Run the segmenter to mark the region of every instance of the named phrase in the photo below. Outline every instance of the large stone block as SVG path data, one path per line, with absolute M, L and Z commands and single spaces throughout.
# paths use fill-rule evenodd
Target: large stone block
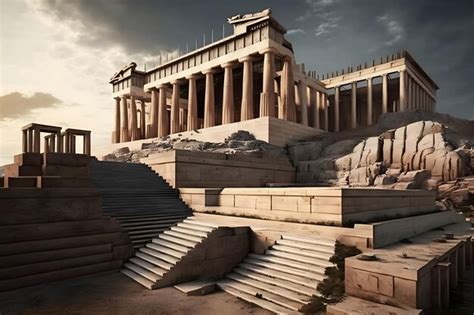
M 41 166 L 31 166 L 27 165 L 19 166 L 14 164 L 10 164 L 4 167 L 4 176 L 7 177 L 29 176 L 41 176 L 42 174 L 42 170 Z
M 22 177 L 7 177 L 5 181 L 4 186 L 6 188 L 40 188 L 41 182 L 40 184 L 39 178 L 41 177 L 31 176 L 24 176 Z
M 73 166 L 55 165 L 44 165 L 43 168 L 43 175 L 46 176 L 50 176 L 73 177 L 89 177 L 90 175 L 90 171 L 89 166 L 76 166 L 78 167 Z
M 414 184 L 417 188 L 421 188 L 424 182 L 429 179 L 431 178 L 431 172 L 432 171 L 424 169 L 426 170 L 409 171 L 401 174 L 398 179 L 399 183 L 408 182 L 414 182 Z
M 59 165 L 64 166 L 79 167 L 88 166 L 90 163 L 90 156 L 82 154 L 60 153 L 43 153 L 43 165 Z
M 41 166 L 43 161 L 42 159 L 42 155 L 39 153 L 21 153 L 23 154 L 18 154 L 14 156 L 14 164 L 18 165 L 19 166 L 26 166 L 24 165 L 33 166 Z

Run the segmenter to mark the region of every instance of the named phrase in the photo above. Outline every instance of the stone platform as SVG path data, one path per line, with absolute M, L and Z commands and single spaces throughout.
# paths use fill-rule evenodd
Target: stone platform
M 141 159 L 141 162 L 147 165 L 162 176 L 169 184 L 175 188 L 186 187 L 258 187 L 263 186 L 267 183 L 295 183 L 295 169 L 289 160 L 266 157 L 252 157 L 244 155 L 214 153 L 198 151 L 178 150 L 173 150 L 165 152 L 152 154 L 149 157 Z
M 192 139 L 207 142 L 223 142 L 231 134 L 240 130 L 244 130 L 254 135 L 257 140 L 261 140 L 277 146 L 283 147 L 290 143 L 309 138 L 325 133 L 325 131 L 302 125 L 294 122 L 283 120 L 273 117 L 267 116 L 234 123 L 189 131 L 168 135 L 173 139 L 179 138 L 184 139 Z M 157 142 L 158 138 L 145 139 L 127 142 L 113 144 L 100 153 L 107 154 L 118 148 L 127 147 L 131 150 L 140 149 L 143 143 Z
M 417 190 L 403 190 L 405 191 L 365 188 L 319 187 L 288 187 L 284 188 L 180 188 L 181 197 L 196 211 L 213 212 L 229 215 L 254 217 L 264 219 L 305 223 L 328 224 L 343 226 L 350 226 L 355 223 L 368 223 L 412 216 L 435 212 L 435 194 L 429 191 Z

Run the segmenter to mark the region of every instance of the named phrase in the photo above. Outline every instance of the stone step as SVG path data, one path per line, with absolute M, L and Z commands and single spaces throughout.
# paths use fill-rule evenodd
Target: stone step
M 278 251 L 287 253 L 296 254 L 301 256 L 314 258 L 318 259 L 322 259 L 328 261 L 334 255 L 329 253 L 325 252 L 310 250 L 303 248 L 292 247 L 284 245 L 277 245 L 272 245 L 272 249 Z
M 314 245 L 307 243 L 303 243 L 295 241 L 282 239 L 282 240 L 277 240 L 276 245 L 282 245 L 295 248 L 311 251 L 320 252 L 329 254 L 333 255 L 334 253 L 334 245 L 332 246 L 320 245 Z
M 168 234 L 163 233 L 159 235 L 158 234 L 158 239 L 162 239 L 173 243 L 191 248 L 195 247 L 199 242 L 194 241 L 190 240 L 187 240 L 173 236 Z
M 325 268 L 334 265 L 327 259 L 330 259 L 326 257 L 318 258 L 314 257 L 310 257 L 301 255 L 293 254 L 282 251 L 276 250 L 266 250 L 265 255 L 278 257 L 301 263 L 312 265 L 320 266 Z
M 199 243 L 201 242 L 203 238 L 189 235 L 187 234 L 183 234 L 183 233 L 171 230 L 167 230 L 163 232 L 163 233 L 179 238 L 197 243 Z
M 130 257 L 130 262 L 151 272 L 161 277 L 167 272 L 168 272 L 168 270 L 161 268 L 147 261 L 137 257 L 132 257 L 131 259 Z
M 257 289 L 260 289 L 278 296 L 280 296 L 298 303 L 304 304 L 308 303 L 311 299 L 311 297 L 306 295 L 302 295 L 295 292 L 289 290 L 284 287 L 279 286 L 263 282 L 232 272 L 225 277 L 233 280 L 253 287 Z M 285 307 L 287 305 L 281 305 Z
M 174 223 L 161 224 L 157 223 L 147 224 L 146 222 L 141 225 L 123 226 L 123 228 L 130 232 L 137 231 L 155 230 L 158 229 L 169 228 L 169 227 L 174 225 Z
M 232 295 L 248 302 L 254 304 L 263 308 L 276 314 L 287 314 L 289 315 L 294 314 L 298 314 L 298 313 L 286 308 L 282 307 L 279 305 L 246 293 L 236 289 L 227 284 L 231 281 L 227 280 L 224 280 L 217 283 L 220 288 L 224 291 Z
M 147 234 L 129 235 L 130 238 L 133 243 L 133 241 L 146 240 L 150 240 L 158 235 L 162 232 L 166 231 L 166 229 L 162 229 L 164 230 L 158 230 L 154 233 Z
M 198 232 L 208 233 L 214 230 L 214 228 L 206 227 L 198 225 L 196 225 L 188 223 L 178 223 L 177 226 L 182 228 L 194 230 Z
M 70 258 L 46 261 L 29 264 L 17 265 L 0 269 L 0 280 L 11 279 L 29 276 L 37 274 L 46 273 L 66 269 L 77 267 L 109 262 L 113 260 L 113 255 L 112 251 L 107 253 L 103 253 L 85 256 L 74 257 Z
M 239 264 L 239 268 L 247 270 L 270 277 L 287 281 L 307 287 L 313 290 L 316 288 L 320 280 L 309 279 L 305 277 L 303 277 L 285 272 L 282 272 L 274 269 L 266 268 L 266 267 L 246 262 Z
M 183 222 L 195 225 L 197 225 L 212 228 L 214 229 L 220 227 L 217 225 L 209 222 L 201 221 L 192 216 L 188 218 Z
M 180 259 L 157 251 L 148 247 L 143 247 L 139 250 L 151 256 L 162 260 L 173 265 L 175 265 Z
M 305 243 L 313 245 L 317 245 L 330 247 L 334 247 L 335 243 L 335 240 L 319 238 L 315 237 L 316 238 L 309 238 L 297 236 L 286 235 L 282 235 L 282 239 L 284 240 L 288 240 L 293 241 Z
M 295 302 L 288 299 L 282 296 L 274 294 L 270 292 L 260 289 L 254 287 L 243 283 L 238 282 L 234 280 L 230 280 L 225 282 L 225 284 L 235 289 L 240 291 L 257 297 L 257 296 L 261 295 L 261 298 L 268 301 L 294 311 L 298 311 L 303 305 L 302 303 Z
M 118 220 L 123 224 L 135 224 L 135 223 L 139 224 L 140 222 L 149 221 L 155 221 L 172 222 L 178 220 L 180 220 L 178 222 L 182 221 L 184 215 L 185 216 L 190 214 L 184 212 L 181 214 L 166 214 L 162 215 L 158 214 L 154 215 L 139 215 L 131 217 L 129 217 L 115 218 Z
M 180 233 L 197 237 L 203 238 L 207 237 L 207 233 L 189 229 L 185 228 L 177 227 L 172 227 L 171 230 L 176 232 Z
M 125 216 L 115 216 L 114 218 L 120 221 L 121 222 L 133 222 L 145 220 L 149 219 L 160 218 L 168 219 L 177 218 L 184 218 L 193 214 L 189 211 L 177 211 L 175 212 L 159 212 L 141 213 L 137 213 Z
M 146 245 L 146 247 L 150 248 L 164 254 L 180 259 L 187 253 L 183 252 L 174 250 L 167 247 L 156 244 L 152 242 Z
M 91 264 L 48 272 L 30 275 L 23 277 L 17 277 L 7 280 L 0 280 L 0 291 L 12 290 L 18 288 L 35 285 L 47 282 L 57 281 L 74 277 L 83 276 L 106 271 L 119 270 L 122 266 L 122 260 L 115 260 L 111 261 L 108 261 L 95 264 Z
M 109 253 L 113 250 L 111 244 L 99 244 L 97 245 L 93 245 L 77 247 L 71 247 L 56 249 L 33 252 L 28 252 L 19 254 L 4 256 L 0 256 L 0 268 L 4 268 L 29 264 L 58 260 L 87 256 L 99 254 Z
M 302 285 L 300 285 L 290 281 L 268 276 L 254 272 L 250 270 L 241 268 L 237 267 L 239 268 L 234 269 L 233 272 L 252 279 L 262 282 L 277 286 L 282 287 L 297 293 L 305 295 L 309 297 L 317 294 L 316 287 L 312 289 Z
M 124 266 L 124 268 L 128 269 L 141 276 L 145 278 L 154 283 L 155 283 L 162 278 L 158 275 L 141 267 L 136 265 L 132 263 L 125 263 Z
M 169 226 L 175 224 L 179 222 L 176 218 L 168 219 L 162 219 L 159 218 L 155 219 L 151 219 L 139 221 L 125 222 L 119 220 L 123 228 L 130 228 L 148 226 L 158 225 Z
M 152 243 L 180 252 L 184 254 L 188 252 L 192 247 L 184 246 L 180 245 L 176 243 L 172 242 L 162 239 L 158 238 L 154 238 L 152 241 Z
M 152 237 L 167 229 L 169 227 L 167 226 L 163 227 L 152 228 L 143 230 L 125 229 L 128 231 L 130 238 L 131 238 L 143 235 L 151 235 Z
M 293 267 L 284 266 L 277 263 L 267 261 L 253 258 L 246 258 L 243 262 L 249 263 L 263 267 L 290 274 L 298 276 L 317 281 L 321 281 L 324 277 L 320 274 L 297 269 Z
M 174 265 L 170 263 L 150 255 L 140 250 L 135 253 L 135 256 L 140 258 L 162 269 L 167 270 L 169 271 Z
M 298 270 L 305 271 L 318 274 L 323 275 L 326 267 L 324 266 L 320 266 L 313 264 L 309 264 L 297 262 L 289 259 L 268 255 L 249 254 L 248 257 L 259 260 L 274 263 L 279 265 L 283 267 L 290 267 L 294 270 Z

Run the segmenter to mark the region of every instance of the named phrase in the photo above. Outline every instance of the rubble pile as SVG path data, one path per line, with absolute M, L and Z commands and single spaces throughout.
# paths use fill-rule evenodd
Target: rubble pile
M 137 163 L 142 158 L 146 157 L 152 153 L 157 153 L 172 150 L 183 150 L 198 151 L 228 154 L 241 154 L 259 157 L 266 156 L 278 159 L 288 159 L 288 155 L 286 149 L 269 144 L 264 141 L 258 140 L 251 134 L 247 131 L 240 130 L 227 137 L 224 142 L 216 143 L 199 141 L 191 139 L 186 139 L 165 137 L 156 142 L 143 143 L 141 149 L 137 150 L 131 150 L 127 147 L 120 148 L 111 153 L 104 156 L 102 160 L 129 162 Z

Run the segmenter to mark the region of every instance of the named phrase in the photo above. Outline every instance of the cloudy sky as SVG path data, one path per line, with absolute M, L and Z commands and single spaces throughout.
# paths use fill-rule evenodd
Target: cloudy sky
M 324 73 L 355 65 L 404 49 L 409 51 L 440 86 L 438 104 L 439 111 L 474 120 L 474 92 L 472 74 L 474 70 L 474 1 L 419 0 L 415 1 L 403 0 L 382 1 L 368 0 L 279 0 L 275 1 L 179 0 L 172 1 L 130 0 L 0 0 L 0 164 L 10 163 L 13 154 L 20 152 L 21 134 L 20 127 L 32 121 L 93 131 L 93 149 L 108 144 L 113 123 L 114 104 L 108 80 L 114 72 L 133 60 L 142 68 L 145 63 L 151 68 L 159 56 L 195 46 L 196 39 L 201 46 L 204 33 L 209 42 L 212 29 L 216 40 L 220 37 L 226 18 L 238 14 L 258 11 L 270 7 L 276 19 L 288 29 L 287 39 L 293 43 L 297 60 L 306 64 L 306 69 L 315 69 Z M 230 25 L 225 25 L 226 35 L 231 33 Z

